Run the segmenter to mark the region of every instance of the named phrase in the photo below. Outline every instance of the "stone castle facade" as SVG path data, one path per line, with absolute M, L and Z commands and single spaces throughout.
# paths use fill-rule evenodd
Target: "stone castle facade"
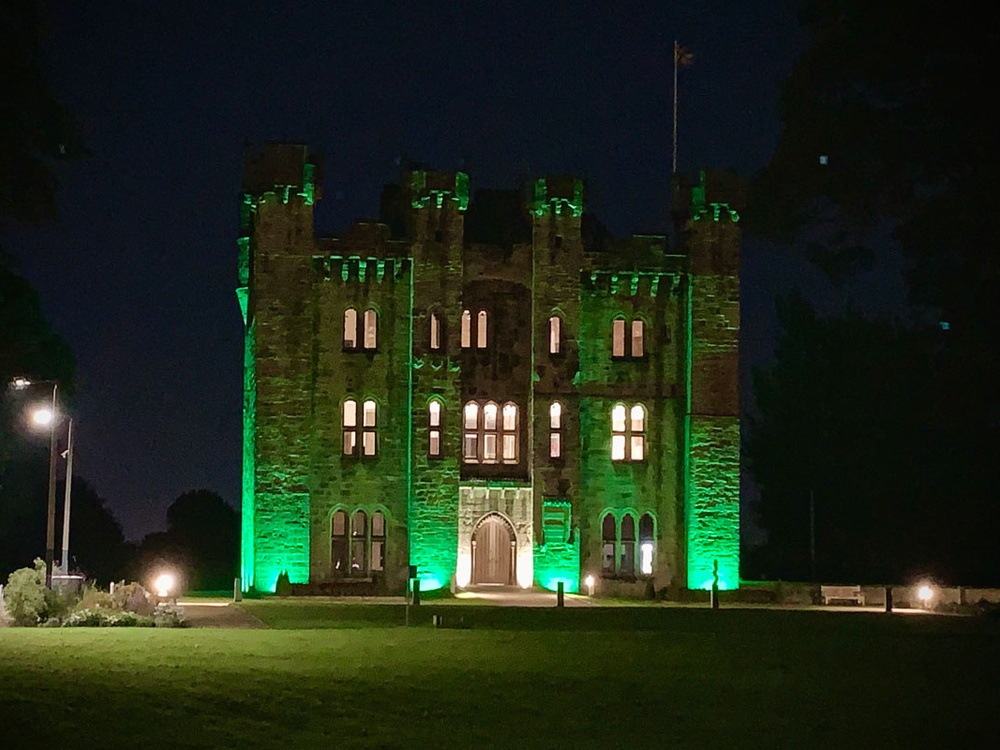
M 467 174 L 412 169 L 383 193 L 380 221 L 359 222 L 340 237 L 316 238 L 312 209 L 321 196 L 319 166 L 305 146 L 270 145 L 246 159 L 238 291 L 245 322 L 242 581 L 245 588 L 274 591 L 280 573 L 314 591 L 401 592 L 414 568 L 423 588 L 499 584 L 580 590 L 588 575 L 600 586 L 711 587 L 717 567 L 720 588 L 739 584 L 739 423 L 738 419 L 739 219 L 723 180 L 691 185 L 692 206 L 676 249 L 658 235 L 612 240 L 584 212 L 582 181 L 567 177 L 539 179 L 526 192 L 480 191 L 471 199 Z

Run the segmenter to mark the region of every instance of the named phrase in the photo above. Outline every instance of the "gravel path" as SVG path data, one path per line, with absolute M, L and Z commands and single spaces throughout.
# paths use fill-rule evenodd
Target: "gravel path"
M 247 612 L 241 607 L 225 600 L 182 600 L 178 601 L 178 606 L 183 610 L 186 624 L 190 627 L 201 628 L 267 628 L 260 620 Z

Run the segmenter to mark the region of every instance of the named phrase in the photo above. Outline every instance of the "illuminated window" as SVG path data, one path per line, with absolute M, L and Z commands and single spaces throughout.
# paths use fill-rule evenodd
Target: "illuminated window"
M 549 319 L 549 354 L 559 354 L 561 351 L 561 319 L 557 316 L 551 316 Z
M 346 575 L 348 568 L 348 545 L 347 534 L 348 514 L 343 510 L 338 510 L 333 514 L 331 526 L 331 569 L 335 575 Z
M 430 321 L 430 349 L 436 351 L 441 349 L 443 345 L 443 330 L 442 317 L 441 313 L 435 311 L 430 314 L 429 323 Z
M 375 511 L 372 516 L 371 533 L 371 571 L 384 571 L 384 566 L 385 542 L 386 532 L 385 519 L 384 514 L 380 511 Z
M 354 577 L 366 577 L 368 572 L 367 561 L 367 514 L 362 510 L 358 510 L 351 516 L 351 556 L 349 576 Z
M 504 463 L 516 463 L 517 459 L 517 407 L 512 403 L 508 403 L 504 405 L 502 413 L 502 458 Z
M 477 348 L 483 349 L 487 347 L 487 314 L 485 310 L 480 310 L 477 316 Z
M 364 311 L 364 348 L 368 350 L 373 350 L 377 348 L 377 312 L 370 308 Z
M 376 431 L 376 403 L 372 400 L 366 400 L 363 405 L 362 442 L 363 456 L 376 456 L 376 451 L 377 440 Z
M 646 411 L 644 405 L 636 404 L 629 408 L 620 403 L 613 406 L 611 414 L 611 457 L 613 461 L 644 461 L 646 456 L 645 445 L 646 419 Z
M 614 517 L 609 513 L 604 516 L 602 522 L 602 572 L 609 574 L 613 574 L 615 570 L 617 531 L 617 525 Z
M 358 317 L 357 312 L 354 308 L 347 308 L 344 313 L 343 347 L 346 351 L 356 349 L 358 345 L 357 332 Z
M 615 319 L 613 322 L 613 334 L 612 357 L 625 357 L 625 323 L 624 319 Z
M 344 402 L 342 410 L 343 450 L 343 455 L 355 455 L 357 448 L 357 402 L 350 399 Z
M 463 461 L 472 463 L 478 462 L 479 458 L 478 446 L 479 408 L 477 403 L 470 402 L 465 405 L 463 412 Z
M 463 310 L 461 320 L 461 348 L 470 348 L 472 344 L 471 341 L 471 314 L 469 310 Z
M 518 429 L 517 406 L 512 403 L 506 403 L 501 410 L 495 402 L 488 402 L 482 405 L 469 401 L 463 409 L 463 461 L 467 463 L 518 463 Z
M 640 518 L 639 527 L 640 555 L 640 573 L 643 575 L 652 575 L 653 571 L 654 535 L 654 524 L 653 517 L 647 513 Z
M 637 318 L 629 322 L 622 318 L 617 318 L 613 321 L 612 330 L 612 358 L 641 358 L 645 357 L 644 334 L 644 321 Z
M 630 514 L 622 516 L 621 525 L 620 548 L 620 558 L 619 573 L 627 575 L 633 575 L 635 571 L 636 526 L 634 517 Z
M 435 458 L 441 457 L 441 404 L 437 401 L 431 401 L 428 406 L 428 456 Z
M 550 443 L 549 448 L 550 458 L 557 458 L 561 457 L 562 439 L 561 441 L 562 429 L 561 422 L 562 408 L 560 403 L 556 401 L 551 404 L 549 411 L 550 433 Z

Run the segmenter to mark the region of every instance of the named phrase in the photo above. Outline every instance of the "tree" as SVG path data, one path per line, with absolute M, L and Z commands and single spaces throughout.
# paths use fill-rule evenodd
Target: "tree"
M 187 589 L 206 590 L 228 589 L 237 575 L 239 560 L 240 522 L 237 512 L 215 492 L 205 489 L 187 491 L 173 501 L 167 511 L 168 531 L 149 534 L 142 542 L 139 552 L 139 562 L 142 571 L 150 571 L 162 566 L 183 568 Z
M 882 513 L 886 534 L 881 555 L 903 538 L 920 539 L 926 562 L 946 569 L 946 575 L 960 582 L 1000 580 L 1000 562 L 984 531 L 998 520 L 992 499 L 1000 476 L 1000 284 L 1000 224 L 990 219 L 998 176 L 991 99 L 982 92 L 977 72 L 997 67 L 1000 15 L 994 10 L 970 16 L 960 9 L 944 13 L 897 1 L 873 3 L 862 0 L 808 0 L 801 17 L 813 40 L 782 89 L 783 132 L 773 157 L 752 183 L 746 223 L 750 232 L 798 246 L 839 282 L 873 256 L 871 248 L 879 229 L 890 227 L 907 264 L 906 281 L 913 312 L 909 331 L 860 320 L 822 321 L 800 306 L 785 306 L 785 351 L 772 372 L 757 383 L 761 415 L 754 429 L 754 471 L 771 485 L 762 491 L 762 514 L 772 529 L 771 552 L 777 559 L 788 555 L 783 513 L 801 512 L 801 506 L 778 498 L 776 487 L 803 471 L 801 454 L 808 446 L 819 452 L 832 431 L 839 432 L 841 448 L 850 440 L 878 452 L 874 464 L 864 451 L 835 453 L 842 463 L 825 468 L 824 483 L 869 502 L 843 508 L 858 520 Z M 835 388 L 848 383 L 854 396 L 830 411 L 822 388 Z M 914 546 L 892 553 L 892 576 L 912 562 Z M 858 528 L 840 549 L 850 555 Z M 839 357 L 824 356 L 820 347 L 832 345 Z M 846 370 L 839 355 L 854 365 Z
M 105 505 L 105 501 L 85 479 L 75 475 L 72 484 L 70 538 L 71 567 L 86 574 L 89 579 L 105 584 L 122 578 L 132 552 L 124 537 L 121 525 Z M 59 500 L 57 518 L 56 539 L 62 539 L 62 528 L 64 488 L 60 487 L 57 491 Z

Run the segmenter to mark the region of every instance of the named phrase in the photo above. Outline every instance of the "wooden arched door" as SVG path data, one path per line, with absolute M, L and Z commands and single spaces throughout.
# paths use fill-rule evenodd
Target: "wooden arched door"
M 513 530 L 504 518 L 495 514 L 485 516 L 474 532 L 472 540 L 473 554 L 473 584 L 490 584 L 511 585 L 514 581 L 515 536 Z

